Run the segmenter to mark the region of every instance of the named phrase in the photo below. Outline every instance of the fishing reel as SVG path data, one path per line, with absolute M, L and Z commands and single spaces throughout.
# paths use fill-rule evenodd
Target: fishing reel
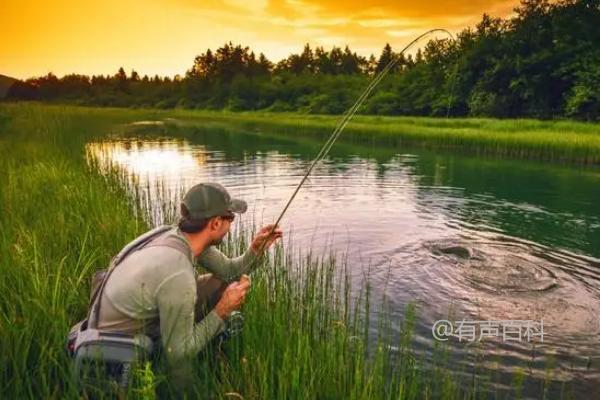
M 225 323 L 225 329 L 218 335 L 218 339 L 219 347 L 225 342 L 233 338 L 238 336 L 242 333 L 244 325 L 244 318 L 243 314 L 239 311 L 233 311 L 228 318 Z
M 243 314 L 239 311 L 233 311 L 230 316 L 227 320 L 226 325 L 225 332 L 228 339 L 234 337 L 238 336 L 242 333 L 244 325 L 244 318 Z

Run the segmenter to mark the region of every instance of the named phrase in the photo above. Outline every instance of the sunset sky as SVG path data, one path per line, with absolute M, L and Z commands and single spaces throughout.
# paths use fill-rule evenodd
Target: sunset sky
M 444 28 L 454 32 L 477 23 L 483 13 L 504 17 L 509 16 L 519 0 L 458 0 L 454 1 L 358 0 L 149 0 L 112 0 L 94 1 L 57 0 L 53 1 L 1 0 L 0 13 L 0 74 L 21 78 L 43 75 L 51 71 L 60 77 L 67 73 L 96 74 L 114 74 L 121 65 L 129 73 L 133 68 L 141 74 L 168 76 L 183 74 L 192 65 L 194 57 L 210 48 L 215 49 L 227 41 L 250 46 L 256 53 L 263 52 L 274 62 L 294 52 L 300 52 L 305 42 L 330 49 L 332 45 L 343 46 L 348 44 L 352 50 L 366 56 L 372 53 L 378 55 L 386 41 L 397 49 L 427 29 Z

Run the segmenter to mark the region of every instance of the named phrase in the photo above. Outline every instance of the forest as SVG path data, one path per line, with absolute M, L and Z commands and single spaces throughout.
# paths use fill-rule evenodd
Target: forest
M 16 82 L 10 87 L 6 100 L 33 100 L 84 105 L 141 108 L 167 108 L 286 111 L 320 114 L 340 114 L 351 106 L 373 76 L 393 59 L 397 60 L 395 66 L 359 111 L 363 114 L 390 115 L 520 118 L 568 118 L 597 121 L 600 117 L 600 0 L 562 0 L 558 2 L 543 0 L 523 0 L 511 17 L 503 19 L 484 14 L 474 28 L 466 28 L 456 35 L 456 40 L 436 38 L 425 42 L 414 54 L 399 54 L 402 43 L 386 44 L 379 55 L 362 56 L 347 47 L 312 47 L 307 43 L 301 52 L 275 62 L 243 45 L 228 42 L 216 50 L 209 49 L 198 55 L 183 75 L 167 76 L 142 76 L 134 70 L 127 72 L 122 66 L 115 75 L 91 75 L 69 74 L 59 78 L 53 73 Z

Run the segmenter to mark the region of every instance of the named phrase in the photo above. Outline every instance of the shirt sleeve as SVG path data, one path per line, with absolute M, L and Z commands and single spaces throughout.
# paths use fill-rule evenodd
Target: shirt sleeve
M 200 255 L 198 261 L 200 265 L 217 276 L 225 282 L 231 282 L 239 279 L 241 275 L 251 272 L 257 267 L 259 257 L 249 247 L 243 255 L 234 258 L 230 258 L 225 255 L 218 249 L 214 246 L 210 246 L 203 251 Z
M 184 384 L 190 378 L 191 370 L 191 357 L 201 351 L 224 327 L 224 322 L 214 310 L 198 323 L 194 322 L 194 318 L 196 294 L 196 285 L 193 272 L 190 268 L 190 271 L 180 271 L 165 279 L 157 290 L 156 297 L 159 313 L 161 340 L 167 359 L 171 365 L 173 377 L 178 383 Z

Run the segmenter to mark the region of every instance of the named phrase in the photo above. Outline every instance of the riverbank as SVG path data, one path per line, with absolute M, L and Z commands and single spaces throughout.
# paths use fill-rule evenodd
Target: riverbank
M 422 147 L 432 149 L 445 149 L 478 155 L 540 160 L 554 162 L 596 165 L 600 164 L 600 124 L 571 121 L 545 121 L 526 119 L 455 118 L 393 117 L 356 115 L 346 127 L 339 140 L 361 144 L 373 144 L 397 148 L 400 152 L 403 146 Z M 266 131 L 277 134 L 325 139 L 334 129 L 342 116 L 314 115 L 291 113 L 249 112 L 235 112 L 175 109 L 171 110 L 105 108 L 107 113 L 120 112 L 130 114 L 138 113 L 149 119 L 165 120 L 171 123 L 226 125 L 234 124 L 239 128 L 251 131 Z M 45 107 L 57 107 L 80 108 L 75 106 L 42 105 Z
M 63 352 L 64 336 L 68 326 L 85 316 L 91 272 L 105 267 L 111 256 L 133 237 L 148 228 L 145 211 L 135 194 L 124 191 L 119 171 L 104 176 L 86 164 L 84 143 L 119 130 L 119 124 L 170 117 L 183 121 L 187 115 L 140 110 L 23 105 L 0 105 L 0 149 L 4 155 L 0 161 L 0 199 L 3 206 L 0 213 L 0 358 L 4 365 L 0 378 L 0 392 L 8 398 L 76 398 L 68 369 L 68 361 Z M 280 247 L 259 274 L 253 276 L 253 290 L 245 310 L 247 325 L 242 340 L 233 342 L 227 359 L 200 367 L 196 389 L 200 397 L 211 393 L 217 398 L 349 398 L 362 399 L 385 398 L 472 398 L 484 392 L 494 377 L 480 376 L 477 366 L 459 377 L 443 353 L 437 359 L 421 363 L 411 347 L 411 310 L 407 310 L 400 335 L 391 338 L 384 312 L 377 337 L 369 339 L 369 313 L 369 288 L 364 286 L 358 301 L 350 301 L 348 282 L 343 266 L 333 260 L 312 260 L 295 256 L 292 248 Z M 163 376 L 146 371 L 132 398 L 152 398 L 154 387 L 167 392 Z M 238 226 L 237 233 L 224 249 L 230 254 L 239 253 L 245 246 L 248 229 Z M 518 397 L 526 374 L 524 370 L 515 377 L 515 388 L 511 397 Z
M 440 118 L 355 116 L 348 125 L 341 136 L 341 140 L 364 144 L 373 144 L 396 147 L 401 151 L 402 146 L 419 146 L 431 149 L 446 149 L 479 155 L 485 155 L 581 164 L 600 164 L 600 124 L 562 121 L 474 119 L 448 119 Z M 234 122 L 253 130 L 267 129 L 288 135 L 298 135 L 323 139 L 331 133 L 340 119 L 340 116 L 304 115 L 290 113 L 233 113 L 177 110 L 172 113 L 173 118 L 193 121 Z

